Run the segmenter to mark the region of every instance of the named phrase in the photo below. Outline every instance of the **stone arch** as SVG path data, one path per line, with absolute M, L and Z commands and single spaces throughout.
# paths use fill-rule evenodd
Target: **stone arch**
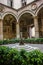
M 22 38 L 32 38 L 33 36 L 33 35 L 32 32 L 33 34 L 32 30 L 34 26 L 34 19 L 33 18 L 34 14 L 32 14 L 32 13 L 28 11 L 29 12 L 26 11 L 22 13 L 19 19 L 20 32 L 20 36 L 22 36 Z
M 20 18 L 23 14 L 28 13 L 32 15 L 34 18 L 34 13 L 33 12 L 29 10 L 24 10 L 26 11 L 22 11 L 18 16 L 18 22 Z
M 36 16 L 37 16 L 39 11 L 43 8 L 43 4 L 41 4 L 38 8 L 36 12 Z
M 37 12 L 38 19 L 38 23 L 39 31 L 39 37 L 43 38 L 43 4 L 41 5 L 40 6 Z
M 4 33 L 3 39 L 9 39 L 16 38 L 16 23 L 17 21 L 15 17 L 11 14 L 6 14 L 3 18 L 3 35 Z M 12 35 L 11 36 L 11 34 L 12 34 Z
M 2 19 L 4 19 L 4 17 L 8 14 L 10 14 L 14 16 L 17 22 L 17 16 L 12 12 L 6 11 L 8 12 L 4 12 L 2 16 Z

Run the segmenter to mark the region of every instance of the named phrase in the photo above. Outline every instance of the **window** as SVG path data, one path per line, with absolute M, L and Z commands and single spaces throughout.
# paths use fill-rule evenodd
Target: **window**
M 13 7 L 13 0 L 10 0 L 10 6 Z
M 26 4 L 26 0 L 21 0 L 22 6 L 25 6 Z
M 8 6 L 13 7 L 13 0 L 8 0 Z

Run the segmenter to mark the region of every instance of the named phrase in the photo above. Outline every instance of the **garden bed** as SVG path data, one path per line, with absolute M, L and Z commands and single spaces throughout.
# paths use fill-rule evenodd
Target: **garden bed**
M 0 65 L 43 65 L 43 53 L 38 50 L 34 50 L 30 52 L 28 52 L 23 49 L 19 51 L 17 49 L 13 49 L 8 47 L 2 46 L 0 46 Z
M 28 43 L 37 44 L 43 44 L 43 38 L 33 38 L 29 39 L 22 39 L 23 44 L 24 43 Z M 20 43 L 21 41 L 21 39 L 12 39 L 8 40 L 0 40 L 0 45 L 5 44 L 11 44 Z

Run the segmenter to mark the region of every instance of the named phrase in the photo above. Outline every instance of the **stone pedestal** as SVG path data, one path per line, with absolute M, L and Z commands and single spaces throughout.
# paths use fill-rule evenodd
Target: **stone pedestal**
M 3 22 L 0 18 L 0 40 L 3 40 Z
M 38 17 L 36 16 L 35 15 L 34 20 L 35 32 L 35 38 L 39 38 L 39 30 L 38 21 Z
M 16 37 L 19 38 L 20 38 L 20 31 L 19 26 L 19 22 L 17 22 L 16 25 Z

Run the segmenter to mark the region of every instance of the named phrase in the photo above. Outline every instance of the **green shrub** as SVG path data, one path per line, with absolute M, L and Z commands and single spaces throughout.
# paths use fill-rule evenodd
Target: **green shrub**
M 4 44 L 3 43 L 3 40 L 0 40 L 0 45 Z
M 33 65 L 31 64 L 36 65 L 43 65 L 43 53 L 39 52 L 41 51 L 36 50 L 29 53 L 31 54 L 29 54 L 30 60 L 30 64 Z
M 38 50 L 34 50 L 30 52 L 28 52 L 22 49 L 23 50 L 19 51 L 16 49 L 9 48 L 4 46 L 0 46 L 0 65 L 43 65 L 43 53 Z
M 43 44 L 43 38 L 33 38 L 29 39 L 23 39 L 21 40 L 25 43 L 29 43 L 38 44 Z M 9 44 L 16 43 L 20 43 L 21 39 L 12 39 L 8 40 L 0 40 L 0 45 L 5 44 Z

